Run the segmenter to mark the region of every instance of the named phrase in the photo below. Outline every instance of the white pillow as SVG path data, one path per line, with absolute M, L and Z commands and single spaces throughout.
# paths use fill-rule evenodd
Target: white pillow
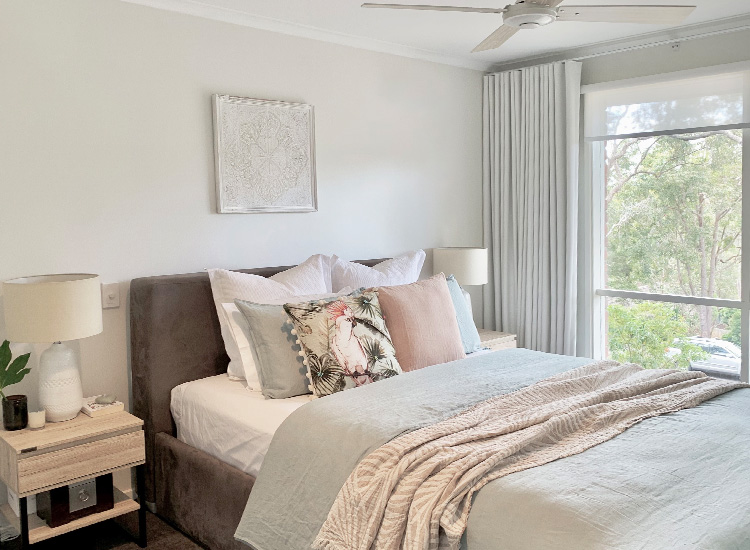
M 315 254 L 299 265 L 268 278 L 262 276 L 242 273 L 220 269 L 208 269 L 211 287 L 226 351 L 230 361 L 227 372 L 231 378 L 245 379 L 246 375 L 242 362 L 242 356 L 229 325 L 229 318 L 221 304 L 233 303 L 236 298 L 263 304 L 274 303 L 284 303 L 297 296 L 331 293 L 331 281 L 330 277 L 331 257 Z
M 229 322 L 229 329 L 239 352 L 243 373 L 242 377 L 246 380 L 248 389 L 252 391 L 261 391 L 261 387 L 256 363 L 254 357 L 247 318 L 242 314 L 234 303 L 223 303 L 222 307 Z M 350 294 L 353 289 L 347 287 L 338 293 L 330 293 L 313 295 L 289 297 L 282 300 L 277 300 L 265 303 L 273 305 L 282 305 L 290 301 L 299 302 L 334 298 L 338 296 Z
M 370 267 L 341 259 L 336 256 L 332 257 L 331 275 L 334 292 L 346 286 L 354 288 L 385 286 L 391 286 L 414 283 L 418 280 L 425 258 L 425 253 L 422 249 L 403 254 Z

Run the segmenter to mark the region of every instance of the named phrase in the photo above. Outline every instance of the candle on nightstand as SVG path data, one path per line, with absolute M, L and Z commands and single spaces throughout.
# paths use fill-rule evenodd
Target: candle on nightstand
M 28 427 L 31 429 L 40 429 L 45 426 L 46 414 L 46 410 L 40 410 L 42 411 L 30 412 L 28 414 Z

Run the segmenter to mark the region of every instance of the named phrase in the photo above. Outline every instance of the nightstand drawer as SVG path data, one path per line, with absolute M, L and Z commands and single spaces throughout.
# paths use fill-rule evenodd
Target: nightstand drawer
M 67 484 L 76 480 L 91 477 L 130 465 L 145 462 L 144 434 L 142 430 L 131 432 L 62 449 L 20 458 L 18 462 L 18 491 L 20 495 L 33 493 Z

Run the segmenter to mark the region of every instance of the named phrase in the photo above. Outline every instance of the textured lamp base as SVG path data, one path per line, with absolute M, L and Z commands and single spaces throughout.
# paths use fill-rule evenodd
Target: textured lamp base
M 63 343 L 55 343 L 42 353 L 39 362 L 39 402 L 46 412 L 46 421 L 51 422 L 59 422 L 75 418 L 81 410 L 83 395 L 77 359 L 75 351 Z

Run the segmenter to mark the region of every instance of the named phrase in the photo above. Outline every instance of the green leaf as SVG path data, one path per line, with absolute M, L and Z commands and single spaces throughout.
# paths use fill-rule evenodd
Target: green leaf
M 370 320 L 364 317 L 355 316 L 356 321 L 364 326 L 368 328 L 374 333 L 380 334 L 384 338 L 388 341 L 392 342 L 390 336 L 387 332 L 386 333 L 387 329 L 384 324 L 384 330 L 382 330 L 374 323 Z
M 30 353 L 22 355 L 18 357 L 12 362 L 8 368 L 8 372 L 18 372 L 25 368 L 28 362 L 30 357 Z
M 377 340 L 363 335 L 360 339 L 360 343 L 368 358 L 368 367 L 371 367 L 379 361 L 386 358 L 386 353 L 381 343 Z
M 0 347 L 0 371 L 4 371 L 10 362 L 12 355 L 10 348 L 10 342 L 6 339 Z
M 12 356 L 10 351 L 9 342 L 5 341 L 0 348 L 0 390 L 12 385 L 20 382 L 30 371 L 26 366 L 30 357 L 29 353 L 19 356 L 8 365 Z
M 354 298 L 354 302 L 358 311 L 368 317 L 375 319 L 377 315 L 381 315 L 380 309 L 374 304 L 374 298 L 372 294 L 363 294 Z
M 13 385 L 21 382 L 25 375 L 29 373 L 31 369 L 24 369 L 19 372 L 8 377 L 7 378 L 7 382 L 4 387 Z

